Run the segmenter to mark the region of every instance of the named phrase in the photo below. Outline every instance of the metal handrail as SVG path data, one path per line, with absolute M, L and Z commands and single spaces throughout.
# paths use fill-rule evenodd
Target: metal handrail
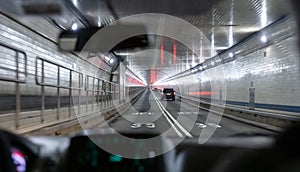
M 36 60 L 36 70 L 35 74 L 36 84 L 42 86 L 52 87 L 57 88 L 69 89 L 76 90 L 82 90 L 83 84 L 83 73 L 75 70 L 73 69 L 68 68 L 61 65 L 48 60 L 44 59 L 40 57 L 37 57 Z M 58 67 L 58 80 L 57 78 L 58 84 L 53 84 L 45 83 L 44 78 L 45 78 L 44 74 L 45 70 L 44 66 L 44 62 L 46 62 L 50 64 L 54 65 Z M 71 83 L 70 86 L 64 86 L 59 84 L 60 80 L 60 71 L 61 67 L 63 69 L 69 70 L 68 71 L 70 74 L 69 78 L 69 82 L 72 83 L 72 72 L 73 72 L 79 76 L 79 82 L 78 87 L 73 87 Z M 39 59 L 42 63 L 42 74 L 41 79 L 42 77 L 42 82 L 39 81 L 38 63 Z
M 14 50 L 12 51 L 16 52 L 16 66 L 17 64 L 16 68 L 18 69 L 14 70 L 6 68 L 3 69 L 16 72 L 16 78 L 14 79 L 9 78 L 5 77 L 0 77 L 0 80 L 3 81 L 11 82 L 22 83 L 26 83 L 27 81 L 28 72 L 27 69 L 27 55 L 23 50 L 10 46 L 6 45 L 2 43 L 0 43 L 0 46 L 4 47 L 10 50 Z M 19 56 L 20 58 L 19 54 L 23 54 L 24 56 L 24 72 L 19 72 Z M 24 79 L 22 80 L 19 79 L 19 75 L 20 73 L 24 74 Z
M 75 90 L 81 91 L 83 86 L 83 73 L 77 71 L 66 67 L 51 61 L 44 59 L 40 57 L 36 57 L 36 65 L 35 76 L 36 84 L 40 86 L 41 86 L 41 95 L 42 99 L 41 106 L 41 123 L 45 122 L 44 121 L 45 101 L 45 87 L 52 87 L 57 88 L 57 120 L 61 119 L 60 118 L 60 102 L 61 100 L 60 89 L 65 89 L 69 90 L 69 103 L 70 101 L 69 110 L 69 117 L 71 117 L 71 103 L 72 91 Z M 45 62 L 49 64 L 53 65 L 57 67 L 57 76 L 56 81 L 57 79 L 57 84 L 50 84 L 45 82 Z M 61 82 L 61 76 L 60 78 L 61 69 L 64 69 L 68 71 L 69 75 L 68 82 L 69 82 L 69 86 L 64 86 L 60 84 Z M 78 87 L 73 87 L 73 83 L 72 85 L 73 79 L 73 73 L 74 73 L 78 75 Z M 41 62 L 41 83 L 39 80 L 39 70 L 38 65 L 40 60 Z M 78 99 L 79 103 L 80 103 L 80 98 Z M 80 106 L 78 109 L 80 110 Z
M 101 85 L 101 87 L 100 88 L 100 83 L 99 82 L 100 81 L 104 82 L 105 84 L 107 83 L 113 85 L 111 86 L 116 86 L 120 85 L 112 82 L 110 82 L 100 78 L 89 75 L 86 75 L 85 90 L 85 91 L 89 91 L 102 92 L 109 92 L 105 90 L 104 90 L 101 88 L 104 85 Z M 87 81 L 90 77 L 93 81 L 93 86 L 95 82 L 95 80 L 98 81 L 97 83 L 96 81 L 97 85 L 96 90 L 95 88 L 91 89 L 87 89 L 89 88 L 89 83 Z
M 16 66 L 16 70 L 14 70 L 3 67 L 4 70 L 8 70 L 11 71 L 16 72 L 16 74 L 15 79 L 13 79 L 5 77 L 0 77 L 0 79 L 1 81 L 14 82 L 16 83 L 16 104 L 15 123 L 15 128 L 19 128 L 20 124 L 20 118 L 21 104 L 20 106 L 21 98 L 20 87 L 20 83 L 26 83 L 27 81 L 28 74 L 27 67 L 28 63 L 27 62 L 27 54 L 23 51 L 17 48 L 0 43 L 0 47 L 1 46 L 10 50 L 14 51 L 16 54 L 15 53 Z M 24 57 L 24 72 L 20 72 L 20 64 L 19 66 L 20 59 L 20 55 L 21 53 Z M 24 79 L 22 81 L 20 78 L 20 73 L 24 75 Z

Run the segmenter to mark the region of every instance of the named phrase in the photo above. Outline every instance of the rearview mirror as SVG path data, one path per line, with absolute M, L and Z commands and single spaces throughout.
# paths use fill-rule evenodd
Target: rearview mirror
M 77 52 L 82 51 L 87 51 L 96 53 L 100 52 L 104 52 L 125 50 L 139 48 L 147 47 L 149 43 L 147 34 L 145 27 L 141 25 L 110 25 L 100 28 L 87 28 L 79 29 L 75 31 L 65 31 L 61 33 L 59 37 L 59 42 L 58 40 L 60 50 L 65 51 Z

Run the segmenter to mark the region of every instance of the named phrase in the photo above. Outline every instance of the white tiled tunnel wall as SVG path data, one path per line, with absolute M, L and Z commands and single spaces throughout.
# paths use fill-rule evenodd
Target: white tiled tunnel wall
M 227 85 L 227 100 L 232 101 L 249 102 L 249 88 L 251 87 L 255 88 L 255 102 L 258 103 L 280 105 L 300 106 L 300 98 L 299 100 L 300 90 L 299 55 L 299 51 L 297 47 L 297 35 L 291 35 L 280 40 L 276 41 L 265 48 L 263 43 L 257 43 L 263 47 L 259 47 L 256 47 L 256 51 L 246 53 L 246 55 L 238 56 L 237 59 L 229 63 L 223 65 L 224 70 L 226 71 Z M 275 25 L 266 35 L 276 34 L 276 32 L 280 32 Z M 288 20 L 279 24 L 279 26 L 286 25 L 290 25 L 294 24 L 292 21 Z M 292 32 L 292 30 L 285 30 L 288 36 L 288 32 Z M 255 38 L 250 41 L 257 41 Z M 246 45 L 251 43 L 249 41 Z
M 229 103 L 235 102 L 245 104 L 249 103 L 249 88 L 255 88 L 255 103 L 280 106 L 281 105 L 297 107 L 299 110 L 300 102 L 300 70 L 299 65 L 300 65 L 298 45 L 298 36 L 294 31 L 296 26 L 295 21 L 291 18 L 285 18 L 264 30 L 263 33 L 259 33 L 256 35 L 219 56 L 223 59 L 228 58 L 230 52 L 235 53 L 236 51 L 235 60 L 218 66 L 213 69 L 209 69 L 206 71 L 195 74 L 193 77 L 189 76 L 182 79 L 183 81 L 192 81 L 194 85 L 190 84 L 190 88 L 185 90 L 196 90 L 195 82 L 199 86 L 201 86 L 201 92 L 205 92 L 214 91 L 210 94 L 221 94 L 215 91 L 211 90 L 211 83 L 215 81 L 213 78 L 209 77 L 210 70 L 223 70 L 224 76 L 226 80 L 226 90 L 222 90 L 222 98 Z M 263 43 L 259 40 L 262 34 L 268 35 L 269 43 Z M 210 99 L 213 96 L 203 95 L 201 97 Z M 186 85 L 182 84 L 182 87 L 187 87 Z
M 19 116 L 19 121 L 18 126 L 23 127 L 36 125 L 41 123 L 41 112 L 37 109 L 30 109 L 31 110 L 36 110 L 38 111 L 25 112 L 31 108 L 37 108 L 41 107 L 41 97 L 42 93 L 41 86 L 37 85 L 35 80 L 36 68 L 36 61 L 37 57 L 47 60 L 64 67 L 84 73 L 82 77 L 83 80 L 88 75 L 101 78 L 105 80 L 109 80 L 110 76 L 108 72 L 99 69 L 87 61 L 71 53 L 63 53 L 59 51 L 57 45 L 53 40 L 53 33 L 48 39 L 34 32 L 29 29 L 5 16 L 0 15 L 0 43 L 12 47 L 25 52 L 27 56 L 27 71 L 28 73 L 26 83 L 20 83 L 21 103 L 21 112 Z M 2 96 L 1 105 L 0 126 L 4 128 L 13 129 L 16 127 L 15 119 L 16 105 L 16 83 L 4 81 L 0 81 L 0 95 Z M 59 113 L 59 118 L 62 119 L 73 117 L 75 109 L 77 109 L 75 104 L 74 108 L 64 107 L 60 107 L 60 111 L 55 109 L 56 105 L 57 88 L 45 86 L 45 102 L 51 101 L 51 107 L 45 107 L 44 116 L 44 121 L 49 122 L 57 120 L 58 111 Z M 4 48 L 0 48 L 0 54 L 1 62 L 5 63 L 5 67 L 9 69 L 16 69 L 16 59 L 13 52 Z M 58 69 L 56 65 L 45 64 L 45 82 L 54 84 L 56 83 L 57 71 Z M 69 70 L 61 69 L 61 85 L 65 86 L 69 85 Z M 64 100 L 67 100 L 69 95 L 69 89 L 60 89 L 60 98 L 64 97 Z M 81 108 L 80 115 L 83 115 L 93 110 L 92 105 L 87 105 L 86 108 Z M 9 75 L 0 75 L 1 78 L 5 77 L 9 77 L 9 79 L 16 79 L 16 72 L 12 71 Z M 72 91 L 73 100 L 78 101 L 77 96 L 80 91 Z M 72 82 L 78 85 L 79 77 L 72 76 Z M 41 75 L 41 63 L 39 61 L 38 66 L 39 79 Z M 22 60 L 20 67 L 22 73 L 24 70 L 24 63 Z M 83 88 L 81 95 L 86 95 Z M 24 77 L 24 75 L 20 73 L 20 78 Z M 26 110 L 23 106 L 26 106 Z
M 49 60 L 56 63 L 71 69 L 75 66 L 75 70 L 81 71 L 87 73 L 94 75 L 97 68 L 85 61 L 80 59 L 74 55 L 67 53 L 63 53 L 59 52 L 56 44 L 30 31 L 21 25 L 17 23 L 12 21 L 4 16 L 0 15 L 0 37 L 1 43 L 18 48 L 19 49 L 25 51 L 28 59 L 27 61 L 28 67 L 28 79 L 26 84 L 21 85 L 23 91 L 22 94 L 36 95 L 40 95 L 40 89 L 38 89 L 35 80 L 35 69 L 36 57 L 38 56 L 44 59 Z M 15 94 L 15 90 L 9 85 L 14 85 L 6 82 L 0 82 L 1 91 L 7 94 Z M 56 77 L 56 68 L 44 69 L 48 71 L 53 75 L 51 76 L 52 80 Z M 108 80 L 109 76 L 105 71 L 99 74 L 99 70 L 97 74 L 101 75 L 101 78 Z M 55 93 L 48 93 L 55 95 Z M 0 53 L 6 53 L 5 51 Z

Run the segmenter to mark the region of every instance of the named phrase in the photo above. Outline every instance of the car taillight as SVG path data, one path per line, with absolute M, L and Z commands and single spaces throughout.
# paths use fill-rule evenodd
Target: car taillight
M 176 92 L 174 92 L 174 95 L 176 95 Z

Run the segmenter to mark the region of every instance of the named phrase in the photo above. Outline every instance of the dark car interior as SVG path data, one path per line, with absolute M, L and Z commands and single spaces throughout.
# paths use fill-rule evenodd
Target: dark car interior
M 123 108 L 126 106 L 115 106 L 113 110 L 97 114 L 91 117 L 90 122 L 99 115 L 108 116 L 101 125 L 89 129 L 84 128 L 79 131 L 72 128 L 68 134 L 54 133 L 58 136 L 48 135 L 23 135 L 13 130 L 0 126 L 0 172 L 103 172 L 232 172 L 300 172 L 300 126 L 297 120 L 287 127 L 276 131 L 262 125 L 258 126 L 253 122 L 246 124 L 252 129 L 247 132 L 240 130 L 239 126 L 229 125 L 229 134 L 220 132 L 213 133 L 213 137 L 208 139 L 210 131 L 202 132 L 199 138 L 191 136 L 178 126 L 176 120 L 183 123 L 193 119 L 191 108 L 199 109 L 219 115 L 218 110 L 222 108 L 222 89 L 217 91 L 221 93 L 217 100 L 200 97 L 203 96 L 213 96 L 213 91 L 190 90 L 186 91 L 193 99 L 188 102 L 189 106 L 182 106 L 182 112 L 176 102 L 184 100 L 184 95 L 179 94 L 180 90 L 171 88 L 172 84 L 163 87 L 161 92 L 157 92 L 158 88 L 152 90 L 147 86 L 133 90 L 125 88 L 119 91 L 135 93 L 133 97 L 129 96 L 129 106 L 134 106 L 130 110 Z M 107 52 L 114 58 L 108 59 L 104 66 L 109 67 L 110 71 L 104 70 L 100 72 L 111 74 L 110 81 L 102 80 L 92 76 L 85 75 L 85 82 L 92 83 L 92 88 L 86 87 L 86 113 L 88 110 L 88 97 L 90 92 L 97 103 L 124 103 L 127 99 L 118 99 L 121 95 L 113 96 L 117 91 L 112 89 L 114 77 L 123 71 L 117 71 L 121 63 L 132 63 L 123 56 L 115 55 L 120 52 L 138 51 L 160 41 L 157 36 L 150 33 L 133 36 L 137 33 L 147 32 L 145 26 L 134 23 L 128 24 L 117 23 L 119 24 L 100 27 L 88 27 L 82 28 L 77 31 L 65 30 L 59 36 L 59 41 L 56 48 L 65 53 L 75 54 L 83 50 L 93 55 L 102 52 Z M 176 130 L 174 135 L 164 135 L 156 131 L 156 126 L 163 126 L 164 122 L 158 123 L 150 122 L 146 123 L 131 121 L 131 116 L 140 116 L 153 117 L 158 108 L 161 118 L 165 117 L 178 132 L 183 137 L 176 137 Z M 198 6 L 196 1 L 189 6 L 185 5 L 177 9 L 176 14 L 197 13 L 197 10 L 206 13 L 206 9 L 221 1 L 217 0 L 208 1 L 204 0 L 202 6 Z M 225 100 L 228 104 L 233 103 L 232 108 L 224 110 L 224 114 L 230 112 L 235 113 L 234 117 L 224 115 L 222 121 L 231 120 L 233 124 L 241 121 L 241 125 L 247 123 L 236 119 L 245 113 L 240 110 L 232 111 L 239 106 L 243 106 L 247 113 L 252 110 L 248 101 L 245 106 Z M 224 125 L 210 122 L 219 120 L 215 115 L 206 119 L 206 123 L 194 122 L 197 129 L 201 130 L 210 127 L 215 130 L 220 129 Z M 51 97 L 60 96 L 55 94 L 55 90 L 66 89 L 68 95 L 75 91 L 72 84 L 66 87 L 56 88 L 45 87 L 54 93 L 45 99 L 45 103 L 51 104 L 42 112 L 47 114 L 49 109 L 55 109 L 50 102 Z M 195 69 L 200 65 L 188 66 L 189 70 L 173 76 L 174 78 L 185 77 L 201 70 Z M 78 71 L 72 70 L 68 71 L 65 66 L 58 66 L 58 78 L 64 72 L 71 76 Z M 300 21 L 299 7 L 300 3 L 296 0 L 287 2 L 294 4 L 294 16 Z M 46 7 L 30 6 L 25 8 L 37 15 Z M 112 129 L 114 125 L 122 126 L 120 119 L 131 123 L 127 129 Z M 46 8 L 48 13 L 57 13 L 56 6 Z M 108 8 L 115 15 L 119 14 L 117 9 L 108 4 Z M 35 64 L 47 64 L 47 60 L 37 58 Z M 136 77 L 134 72 L 130 72 L 124 82 Z M 258 117 L 262 111 L 260 107 L 255 107 L 258 109 L 253 116 Z M 79 117 L 78 121 L 83 126 L 89 123 Z M 162 12 L 161 8 L 158 7 L 147 12 Z M 103 31 L 97 39 L 91 37 L 99 31 Z M 114 38 L 125 37 L 124 41 L 118 43 Z M 102 99 L 111 99 L 116 98 L 114 102 L 106 102 Z M 100 87 L 107 87 L 109 91 L 99 91 Z M 152 104 L 161 101 L 156 110 Z M 150 79 L 156 71 L 148 71 Z M 100 3 L 110 4 L 108 0 L 99 1 Z M 237 25 L 224 23 L 222 27 Z M 36 83 L 40 81 L 40 76 L 36 75 Z M 273 113 L 277 108 L 267 111 L 266 113 Z M 252 92 L 247 86 L 246 95 Z M 71 98 L 65 103 L 67 107 L 71 102 Z M 42 78 L 40 85 L 47 85 Z M 211 103 L 216 101 L 216 106 L 212 108 Z M 143 2 L 131 4 L 127 1 L 129 5 L 138 5 Z M 92 13 L 87 9 L 87 13 L 92 18 Z M 118 115 L 112 116 L 113 111 L 117 111 Z M 79 95 L 73 102 L 80 101 Z M 46 132 L 53 125 L 45 127 Z M 80 73 L 77 78 L 84 80 Z M 212 67 L 216 63 L 208 61 Z M 235 80 L 234 75 L 227 80 Z M 189 62 L 189 58 L 180 61 Z M 258 95 L 255 99 L 264 99 Z M 167 111 L 175 115 L 170 117 Z M 158 139 L 154 142 L 149 142 L 154 138 Z M 54 66 L 53 61 L 47 65 Z M 138 13 L 138 10 L 127 13 Z M 107 45 L 100 48 L 98 46 L 103 44 Z M 172 64 L 171 60 L 167 62 L 167 65 Z M 263 129 L 266 132 L 255 132 Z M 203 23 L 210 25 L 216 25 L 213 23 Z M 170 8 L 169 13 L 175 12 Z M 37 67 L 31 71 L 38 71 Z M 198 80 L 205 80 L 204 76 Z M 59 106 L 65 102 L 58 102 Z M 171 6 L 173 2 L 167 1 Z M 222 49 L 217 52 L 222 54 Z M 143 64 L 143 59 L 138 62 Z M 266 123 L 270 118 L 265 118 Z M 190 54 L 190 50 L 184 53 Z M 113 63 L 115 59 L 119 63 Z M 285 71 L 291 69 L 279 69 Z M 82 83 L 78 81 L 79 87 Z M 237 0 L 232 0 L 233 4 Z M 239 39 L 244 41 L 248 39 Z M 166 47 L 158 47 L 162 49 Z

